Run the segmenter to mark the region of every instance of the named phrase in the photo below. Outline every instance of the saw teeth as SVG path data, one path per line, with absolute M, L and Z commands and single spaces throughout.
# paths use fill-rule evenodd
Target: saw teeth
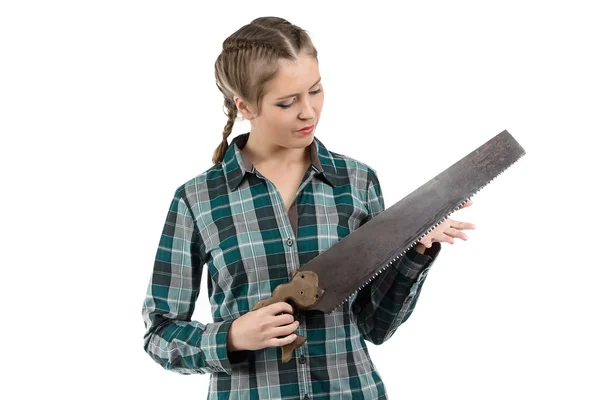
M 475 195 L 507 170 L 509 168 L 513 165 L 517 163 L 522 158 L 525 153 L 523 153 L 512 163 L 505 168 L 489 181 L 469 196 L 457 207 L 443 218 L 435 224 L 424 234 L 415 242 L 406 249 L 402 251 L 402 256 L 411 248 L 415 245 L 424 237 L 436 227 L 440 225 L 444 221 L 454 212 L 458 210 L 463 205 Z M 373 278 L 386 269 L 395 261 L 401 257 L 397 255 L 393 260 L 387 263 L 384 268 L 379 271 L 357 290 L 355 291 L 338 305 L 332 309 L 329 313 L 331 313 L 337 308 L 349 300 L 353 295 L 357 293 L 369 284 L 373 279 Z

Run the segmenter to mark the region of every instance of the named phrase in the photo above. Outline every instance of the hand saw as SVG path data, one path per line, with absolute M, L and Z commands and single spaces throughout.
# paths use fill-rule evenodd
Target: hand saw
M 500 133 L 399 201 L 394 204 L 295 271 L 289 283 L 278 285 L 270 298 L 261 300 L 254 306 L 253 310 L 284 300 L 299 309 L 316 310 L 328 313 L 346 301 L 401 257 L 421 239 L 440 224 L 490 182 L 524 155 L 525 151 L 509 132 L 505 130 Z M 282 362 L 290 361 L 293 349 L 303 345 L 306 339 L 299 335 L 294 342 L 282 347 Z

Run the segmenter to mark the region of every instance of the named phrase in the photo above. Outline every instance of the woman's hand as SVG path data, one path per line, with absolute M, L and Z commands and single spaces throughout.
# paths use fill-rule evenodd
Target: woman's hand
M 292 342 L 296 339 L 297 335 L 292 333 L 299 327 L 299 322 L 294 320 L 293 312 L 293 308 L 289 303 L 281 301 L 261 308 L 255 311 L 250 311 L 235 320 L 230 327 L 227 343 L 227 352 L 243 350 L 257 350 L 269 347 L 283 346 Z
M 458 221 L 447 218 L 438 226 L 419 241 L 423 245 L 427 248 L 431 247 L 433 242 L 447 242 L 454 245 L 454 239 L 459 238 L 466 241 L 469 237 L 461 230 L 468 229 L 475 229 L 475 224 Z M 459 208 L 459 210 L 472 205 L 473 204 L 472 200 L 469 200 Z

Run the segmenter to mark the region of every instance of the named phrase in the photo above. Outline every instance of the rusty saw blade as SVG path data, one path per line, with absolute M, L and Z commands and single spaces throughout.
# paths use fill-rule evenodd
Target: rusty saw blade
M 346 301 L 402 256 L 422 238 L 457 210 L 475 194 L 522 157 L 526 152 L 509 132 L 504 130 L 457 162 L 393 205 L 385 210 L 298 269 L 294 274 L 300 276 L 313 277 L 318 280 L 317 301 L 304 309 L 319 310 L 328 313 Z

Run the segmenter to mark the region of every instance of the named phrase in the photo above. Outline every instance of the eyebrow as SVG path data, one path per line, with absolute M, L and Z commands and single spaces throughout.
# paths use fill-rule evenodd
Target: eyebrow
M 276 99 L 277 100 L 281 100 L 294 96 L 300 95 L 300 93 L 296 93 L 294 94 L 293 94 L 281 97 Z M 311 88 L 316 85 L 321 81 L 321 76 L 311 87 Z

